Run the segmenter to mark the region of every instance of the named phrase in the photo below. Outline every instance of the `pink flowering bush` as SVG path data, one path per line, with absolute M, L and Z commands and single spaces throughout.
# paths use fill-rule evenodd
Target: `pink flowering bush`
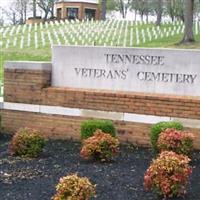
M 171 129 L 167 129 L 161 133 L 158 139 L 157 144 L 158 149 L 160 152 L 166 150 L 173 151 L 179 154 L 184 154 L 188 155 L 192 151 L 193 147 L 193 141 L 194 135 L 191 133 L 169 128 Z
M 34 129 L 28 128 L 21 128 L 16 132 L 11 141 L 9 147 L 9 153 L 13 156 L 29 157 L 31 158 L 38 157 L 39 155 L 42 151 L 46 143 L 46 141 L 45 139 L 39 131 Z
M 72 175 L 66 176 L 61 178 L 56 188 L 57 193 L 55 195 L 52 199 L 53 200 L 88 200 L 95 196 L 96 190 L 96 186 L 91 183 L 88 178 L 84 177 L 80 177 L 76 174 L 74 174 Z
M 95 131 L 94 135 L 83 141 L 83 146 L 80 153 L 81 157 L 85 159 L 91 159 L 103 161 L 109 161 L 113 159 L 113 157 L 117 155 L 119 150 L 119 140 L 113 137 L 109 134 L 107 134 L 98 129 L 99 130 Z
M 192 173 L 192 169 L 189 165 L 190 160 L 187 156 L 181 155 L 171 151 L 163 151 L 159 156 L 157 159 L 153 160 L 153 161 L 150 166 L 147 170 L 144 176 L 144 186 L 147 190 L 151 190 L 155 191 L 158 195 L 164 196 L 164 198 L 176 197 L 183 196 L 186 192 L 186 187 L 188 183 L 189 177 Z

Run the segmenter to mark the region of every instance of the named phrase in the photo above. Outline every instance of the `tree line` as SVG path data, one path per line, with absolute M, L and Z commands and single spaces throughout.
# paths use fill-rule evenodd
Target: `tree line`
M 43 18 L 46 22 L 46 20 L 55 18 L 55 12 L 54 7 L 55 9 L 55 3 L 59 0 L 11 0 L 10 3 L 7 8 L 1 8 L 3 16 L 7 18 L 13 25 L 20 24 L 24 24 L 28 18 L 28 16 L 32 16 L 32 18 L 38 18 L 37 13 L 43 14 Z M 0 22 L 3 23 L 3 22 L 4 21 Z
M 133 13 L 135 16 L 135 20 L 139 20 L 149 22 L 149 16 L 157 16 L 156 24 L 159 26 L 162 20 L 162 17 L 168 16 L 172 21 L 176 20 L 180 20 L 184 21 L 184 4 L 185 0 L 99 0 L 100 5 L 102 13 L 102 19 L 106 19 L 106 13 L 113 11 L 119 11 L 122 17 L 122 18 L 126 18 L 128 11 Z M 4 15 L 6 15 L 13 24 L 23 24 L 27 20 L 27 16 L 30 15 L 35 18 L 37 12 L 43 13 L 43 19 L 45 20 L 55 18 L 55 12 L 54 8 L 56 3 L 60 0 L 11 0 L 8 8 L 2 8 Z M 200 14 L 200 0 L 193 0 L 194 4 L 194 8 L 193 13 L 196 17 Z M 140 16 L 140 19 L 137 17 Z M 187 0 L 190 1 L 192 0 Z
M 149 18 L 149 16 L 157 16 L 157 23 L 160 24 L 162 17 L 163 17 L 167 16 L 172 22 L 176 20 L 180 20 L 184 21 L 184 5 L 185 1 L 183 0 L 101 0 L 101 2 L 106 2 L 107 12 L 114 11 L 119 11 L 122 17 L 122 18 L 126 18 L 127 12 L 127 11 L 132 12 L 135 16 L 135 20 L 138 20 L 144 21 L 148 22 Z M 198 16 L 200 12 L 200 0 L 194 0 L 194 16 Z M 138 16 L 140 16 L 139 20 L 138 18 Z

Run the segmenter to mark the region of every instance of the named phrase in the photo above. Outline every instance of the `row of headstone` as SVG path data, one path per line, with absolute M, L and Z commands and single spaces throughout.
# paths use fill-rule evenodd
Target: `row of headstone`
M 0 28 L 0 33 L 2 33 L 2 40 L 0 40 L 0 46 L 6 48 L 13 47 L 17 47 L 21 48 L 33 46 L 36 48 L 44 47 L 45 46 L 55 44 L 72 44 L 93 45 L 116 46 L 133 46 L 155 40 L 173 36 L 181 34 L 184 32 L 184 25 L 182 22 L 178 21 L 173 22 L 171 27 L 165 22 L 162 27 L 148 26 L 145 29 L 145 26 L 139 26 L 145 24 L 140 22 L 111 20 L 105 21 L 75 21 L 69 22 L 68 20 L 59 22 L 58 21 L 47 23 L 48 22 L 33 25 L 15 26 Z M 194 30 L 195 34 L 199 34 L 199 22 L 194 22 Z

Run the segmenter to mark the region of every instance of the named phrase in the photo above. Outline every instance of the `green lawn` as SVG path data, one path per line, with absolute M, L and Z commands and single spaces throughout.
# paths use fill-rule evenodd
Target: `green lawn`
M 4 49 L 2 52 L 0 58 L 0 64 L 1 62 L 0 69 L 0 80 L 4 79 L 3 78 L 3 66 L 6 61 L 50 61 L 51 59 L 51 50 L 50 48 L 38 49 L 37 50 L 33 49 L 27 49 L 27 48 L 22 50 Z

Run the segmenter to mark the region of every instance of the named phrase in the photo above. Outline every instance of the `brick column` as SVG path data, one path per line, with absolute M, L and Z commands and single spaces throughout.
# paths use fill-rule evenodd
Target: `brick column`
M 6 102 L 25 103 L 34 104 L 38 104 L 41 102 L 42 96 L 42 89 L 50 86 L 51 82 L 51 63 L 37 62 L 8 62 L 5 64 L 4 77 L 5 81 L 4 82 L 4 101 Z

